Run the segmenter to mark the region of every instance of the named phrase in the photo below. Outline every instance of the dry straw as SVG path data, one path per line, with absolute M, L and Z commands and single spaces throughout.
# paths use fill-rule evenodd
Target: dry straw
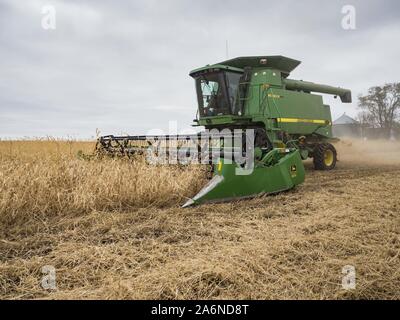
M 185 299 L 219 299 L 223 298 L 254 299 L 278 298 L 283 299 L 367 298 L 400 299 L 400 182 L 399 144 L 379 143 L 381 162 L 375 151 L 377 147 L 363 142 L 337 144 L 341 157 L 337 170 L 330 172 L 315 172 L 307 162 L 307 182 L 292 191 L 273 196 L 257 198 L 252 200 L 182 209 L 178 206 L 205 183 L 203 168 L 153 167 L 139 160 L 133 161 L 105 159 L 88 161 L 77 159 L 75 155 L 79 148 L 89 153 L 94 145 L 90 143 L 53 141 L 0 142 L 0 297 L 9 299 L 58 298 Z M 45 265 L 55 266 L 57 290 L 46 290 L 41 287 L 42 269 Z M 351 264 L 356 268 L 356 290 L 342 289 L 342 267 Z

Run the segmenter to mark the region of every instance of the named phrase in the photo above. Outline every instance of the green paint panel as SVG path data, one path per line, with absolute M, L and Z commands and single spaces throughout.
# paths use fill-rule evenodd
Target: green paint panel
M 235 164 L 226 164 L 222 162 L 219 169 L 216 165 L 215 174 L 212 180 L 194 197 L 187 202 L 184 206 L 188 206 L 208 202 L 218 202 L 241 198 L 255 197 L 256 195 L 274 193 L 290 189 L 304 181 L 305 177 L 305 170 L 298 150 L 294 150 L 285 155 L 274 164 L 269 166 L 265 166 L 261 164 L 256 165 L 251 174 L 243 175 L 238 174 L 239 165 Z M 271 153 L 276 153 L 276 151 L 271 151 Z

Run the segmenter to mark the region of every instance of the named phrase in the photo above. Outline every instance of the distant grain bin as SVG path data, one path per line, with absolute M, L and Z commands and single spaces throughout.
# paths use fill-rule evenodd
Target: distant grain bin
M 345 113 L 333 122 L 333 132 L 334 136 L 339 137 L 344 137 L 361 138 L 362 136 L 362 127 L 360 123 L 356 120 L 350 117 Z

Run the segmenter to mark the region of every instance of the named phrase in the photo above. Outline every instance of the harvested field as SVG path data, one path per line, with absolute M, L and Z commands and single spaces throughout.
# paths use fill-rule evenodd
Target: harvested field
M 392 142 L 343 141 L 336 144 L 340 161 L 335 170 L 328 172 L 313 171 L 312 162 L 306 162 L 307 173 L 306 182 L 290 192 L 232 203 L 207 205 L 185 209 L 179 206 L 205 184 L 204 169 L 200 167 L 160 167 L 150 166 L 141 161 L 109 160 L 82 160 L 75 157 L 78 150 L 91 151 L 94 143 L 51 141 L 0 141 L 0 299 L 86 299 L 90 298 L 119 299 L 400 299 L 400 144 Z M 57 290 L 46 290 L 41 287 L 42 266 L 55 266 Z M 356 273 L 356 289 L 348 290 L 342 289 L 342 268 L 347 265 L 354 266 Z

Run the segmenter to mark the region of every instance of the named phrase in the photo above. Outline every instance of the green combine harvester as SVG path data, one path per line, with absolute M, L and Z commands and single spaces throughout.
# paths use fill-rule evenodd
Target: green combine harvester
M 324 93 L 339 96 L 343 103 L 351 103 L 351 90 L 303 81 L 288 79 L 289 73 L 299 65 L 300 61 L 281 56 L 256 56 L 254 57 L 241 57 L 196 69 L 189 73 L 195 80 L 198 103 L 198 112 L 193 126 L 203 126 L 210 133 L 185 136 L 104 136 L 99 138 L 97 145 L 98 152 L 113 155 L 131 155 L 153 146 L 160 141 L 178 141 L 183 145 L 189 141 L 196 143 L 198 147 L 197 157 L 204 163 L 204 158 L 213 168 L 213 176 L 207 185 L 196 195 L 185 203 L 183 207 L 208 202 L 216 202 L 251 197 L 262 194 L 275 193 L 290 189 L 304 181 L 305 172 L 302 160 L 312 158 L 316 170 L 331 170 L 336 166 L 337 153 L 331 142 L 337 141 L 332 135 L 332 123 L 330 107 L 323 103 L 322 96 L 314 93 Z M 216 157 L 208 151 L 215 148 L 215 140 L 221 141 L 216 147 L 221 151 Z M 234 141 L 238 139 L 232 132 L 241 131 L 239 151 Z M 234 160 L 245 154 L 248 156 L 246 162 Z M 205 157 L 203 141 L 208 149 Z M 182 152 L 187 153 L 187 148 L 182 148 Z

